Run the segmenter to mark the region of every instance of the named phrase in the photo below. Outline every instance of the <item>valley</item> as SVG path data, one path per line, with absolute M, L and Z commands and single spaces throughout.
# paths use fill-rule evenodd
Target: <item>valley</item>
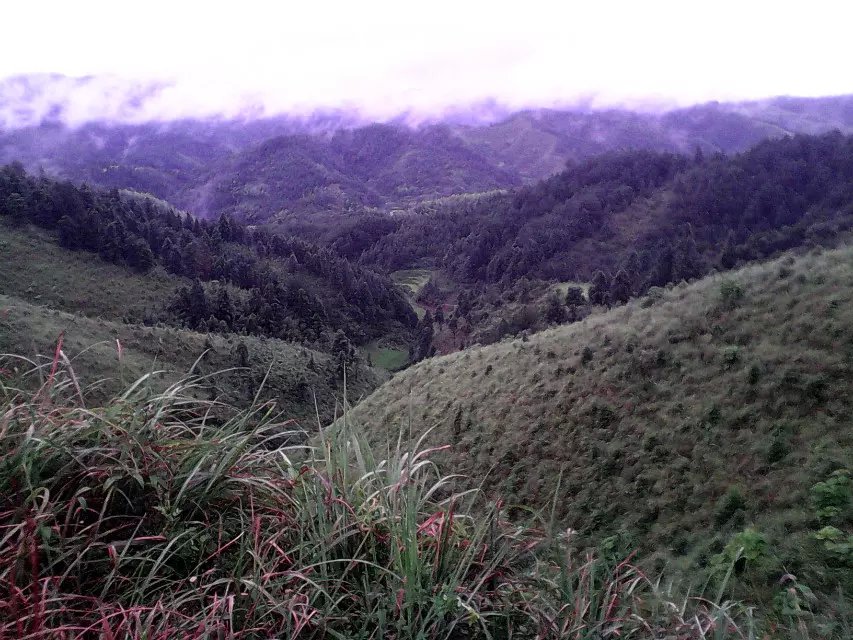
M 253 629 L 238 637 L 395 638 L 766 638 L 843 640 L 853 627 L 853 430 L 853 97 L 843 96 L 705 104 L 660 111 L 578 108 L 497 110 L 484 121 L 462 114 L 409 125 L 403 117 L 374 123 L 343 112 L 236 119 L 63 123 L 60 117 L 0 130 L 0 501 L 0 635 L 13 608 L 53 631 L 69 624 L 105 629 L 103 637 L 193 637 L 227 637 L 216 629 Z M 243 618 L 221 621 L 223 597 Z M 145 622 L 123 612 L 148 610 Z M 85 600 L 97 587 L 104 601 Z

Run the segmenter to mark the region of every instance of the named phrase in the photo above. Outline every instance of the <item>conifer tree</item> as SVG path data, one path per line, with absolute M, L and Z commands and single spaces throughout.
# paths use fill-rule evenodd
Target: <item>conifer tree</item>
M 626 303 L 632 295 L 630 278 L 625 270 L 620 269 L 613 278 L 610 289 L 610 300 L 614 303 Z
M 609 296 L 610 283 L 603 271 L 599 270 L 594 273 L 589 291 L 589 299 L 592 304 L 603 305 L 608 304 Z
M 189 291 L 188 300 L 189 308 L 187 311 L 193 325 L 203 322 L 207 323 L 207 319 L 209 315 L 207 296 L 200 280 L 195 278 Z
M 581 287 L 575 286 L 569 286 L 566 293 L 566 305 L 570 307 L 575 306 L 580 306 L 586 304 L 587 301 L 584 295 Z
M 544 315 L 547 323 L 552 324 L 558 324 L 564 322 L 566 319 L 566 309 L 556 293 L 551 293 L 547 298 Z

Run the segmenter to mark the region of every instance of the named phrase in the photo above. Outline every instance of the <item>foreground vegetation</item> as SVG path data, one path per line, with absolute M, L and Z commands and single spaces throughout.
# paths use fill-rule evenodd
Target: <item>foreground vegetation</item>
M 732 592 L 771 606 L 780 598 L 779 582 L 791 574 L 808 587 L 815 617 L 827 625 L 850 618 L 853 595 L 853 504 L 851 498 L 853 351 L 853 247 L 788 257 L 664 289 L 659 287 L 621 307 L 534 335 L 427 360 L 396 376 L 353 410 L 373 442 L 393 441 L 401 428 L 432 445 L 453 445 L 436 459 L 466 476 L 483 480 L 483 489 L 514 504 L 544 507 L 556 496 L 555 516 L 590 541 L 606 536 L 617 548 L 641 548 L 647 567 L 710 577 L 740 544 L 750 543 L 755 554 L 738 566 Z
M 503 502 L 488 502 L 480 492 L 451 493 L 451 478 L 441 476 L 424 447 L 398 448 L 379 457 L 350 425 L 322 436 L 313 447 L 297 444 L 302 438 L 272 403 L 260 403 L 241 411 L 193 398 L 198 379 L 188 378 L 157 394 L 144 378 L 103 404 L 88 406 L 81 400 L 80 384 L 58 344 L 54 361 L 31 373 L 45 380 L 36 392 L 20 390 L 7 374 L 14 357 L 4 358 L 6 380 L 0 390 L 0 636 L 24 638 L 265 638 L 274 637 L 385 638 L 609 638 L 622 637 L 751 638 L 753 622 L 748 610 L 736 604 L 680 595 L 635 568 L 633 558 L 579 550 L 570 530 L 558 535 L 551 526 L 527 527 L 509 522 Z

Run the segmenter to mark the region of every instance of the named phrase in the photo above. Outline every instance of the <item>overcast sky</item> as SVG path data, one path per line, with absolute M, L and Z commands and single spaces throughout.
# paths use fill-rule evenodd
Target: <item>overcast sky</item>
M 277 1 L 273 2 L 157 0 L 51 1 L 29 0 L 3 4 L 0 46 L 0 77 L 37 72 L 52 72 L 71 75 L 107 74 L 125 79 L 169 79 L 177 84 L 150 102 L 152 112 L 180 115 L 238 111 L 249 104 L 263 103 L 269 111 L 308 111 L 316 107 L 356 107 L 370 115 L 388 116 L 406 109 L 427 112 L 492 98 L 509 106 L 548 105 L 592 97 L 601 106 L 625 101 L 682 104 L 713 99 L 751 98 L 783 94 L 807 96 L 853 93 L 853 39 L 850 35 L 853 2 L 812 0 L 806 2 L 729 0 L 661 2 L 638 0 L 627 2 L 551 0 L 479 1 Z

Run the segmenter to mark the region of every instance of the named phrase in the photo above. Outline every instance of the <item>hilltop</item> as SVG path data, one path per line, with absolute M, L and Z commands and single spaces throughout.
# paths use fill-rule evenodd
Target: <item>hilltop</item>
M 514 503 L 554 508 L 559 521 L 587 536 L 612 535 L 613 543 L 653 554 L 659 568 L 667 563 L 685 570 L 709 570 L 733 537 L 754 530 L 761 542 L 757 569 L 744 578 L 753 597 L 765 597 L 782 574 L 788 572 L 829 598 L 839 582 L 850 599 L 850 559 L 838 555 L 814 536 L 826 524 L 851 534 L 850 506 L 841 496 L 839 511 L 821 512 L 820 484 L 838 477 L 839 496 L 850 490 L 842 470 L 853 460 L 853 433 L 850 428 L 853 376 L 853 247 L 827 251 L 815 250 L 799 257 L 788 256 L 695 281 L 652 290 L 644 297 L 577 322 L 524 337 L 429 359 L 400 373 L 355 408 L 349 418 L 379 443 L 425 439 L 425 446 L 451 445 L 440 459 L 465 477 L 484 478 L 484 487 Z

